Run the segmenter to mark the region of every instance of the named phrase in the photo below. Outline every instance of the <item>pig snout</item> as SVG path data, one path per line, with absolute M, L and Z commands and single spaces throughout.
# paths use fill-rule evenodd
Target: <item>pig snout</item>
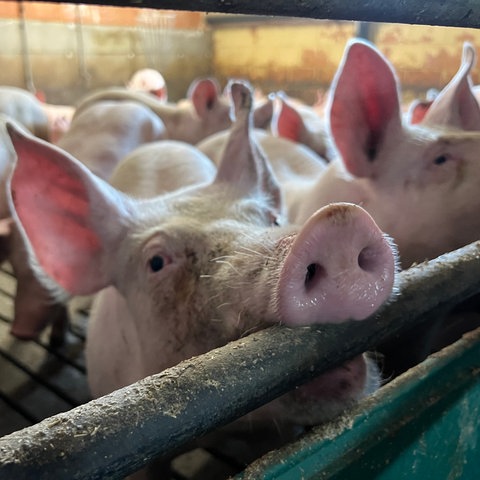
M 316 323 L 336 323 L 348 320 L 361 320 L 374 313 L 391 295 L 395 274 L 395 252 L 389 240 L 380 230 L 370 215 L 359 206 L 345 203 L 327 205 L 310 217 L 297 235 L 283 240 L 290 243 L 288 253 L 280 274 L 278 297 L 278 313 L 282 323 L 292 326 Z

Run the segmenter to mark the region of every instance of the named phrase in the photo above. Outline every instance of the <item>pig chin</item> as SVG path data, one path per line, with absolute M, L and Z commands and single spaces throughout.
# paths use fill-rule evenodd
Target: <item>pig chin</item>
M 281 409 L 283 418 L 293 423 L 306 426 L 317 425 L 333 418 L 379 388 L 380 384 L 380 376 L 377 365 L 365 355 L 361 355 L 345 363 L 341 366 L 328 371 L 279 398 L 277 407 Z

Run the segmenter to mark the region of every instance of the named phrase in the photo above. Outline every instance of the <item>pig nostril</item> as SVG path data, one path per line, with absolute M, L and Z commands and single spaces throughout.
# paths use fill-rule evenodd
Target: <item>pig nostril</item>
M 377 263 L 377 250 L 373 247 L 369 246 L 362 249 L 358 256 L 358 264 L 361 269 L 368 272 L 371 272 L 375 270 Z
M 315 280 L 317 280 L 321 277 L 325 276 L 325 271 L 324 269 L 321 265 L 314 263 L 307 265 L 307 270 L 304 283 L 306 288 L 308 289 L 313 284 Z

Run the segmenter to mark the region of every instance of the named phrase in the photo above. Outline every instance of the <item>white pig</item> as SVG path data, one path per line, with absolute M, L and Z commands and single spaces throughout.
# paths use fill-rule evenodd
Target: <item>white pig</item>
M 480 234 L 480 217 L 477 213 L 480 197 L 477 193 L 480 180 L 480 163 L 477 158 L 480 141 L 480 110 L 469 86 L 468 76 L 474 63 L 474 51 L 467 44 L 464 54 L 464 60 L 458 73 L 437 97 L 424 120 L 418 125 L 402 124 L 398 82 L 392 67 L 385 57 L 372 45 L 360 40 L 352 40 L 347 46 L 344 57 L 333 82 L 329 107 L 330 130 L 339 154 L 336 159 L 325 167 L 324 163 L 311 161 L 303 152 L 293 150 L 287 155 L 287 147 L 277 147 L 273 139 L 263 140 L 259 139 L 282 186 L 286 186 L 290 222 L 302 223 L 317 209 L 331 202 L 344 201 L 359 204 L 371 214 L 382 230 L 393 237 L 399 248 L 400 260 L 403 267 L 432 258 L 476 240 Z M 200 149 L 217 163 L 223 147 L 218 141 L 214 147 L 206 140 L 199 144 Z
M 63 338 L 68 319 L 65 307 L 52 301 L 50 293 L 38 280 L 29 264 L 23 241 L 12 218 L 7 199 L 7 181 L 15 161 L 15 152 L 5 127 L 7 121 L 13 122 L 12 118 L 2 114 L 0 118 L 0 262 L 8 260 L 11 264 L 17 285 L 14 300 L 14 312 L 11 332 L 16 336 L 23 339 L 36 337 L 50 321 L 53 325 L 51 343 L 59 343 Z M 23 128 L 17 121 L 17 128 Z
M 340 155 L 326 167 L 308 162 L 308 168 L 302 176 L 304 161 L 302 156 L 270 155 L 271 164 L 285 190 L 290 221 L 301 224 L 317 209 L 331 202 L 346 201 L 361 205 L 371 214 L 381 229 L 391 235 L 398 246 L 401 265 L 405 268 L 477 240 L 480 235 L 480 226 L 478 186 L 480 182 L 480 163 L 477 155 L 480 150 L 480 134 L 477 127 L 480 123 L 479 108 L 469 87 L 468 75 L 474 63 L 474 51 L 466 46 L 462 67 L 446 88 L 438 95 L 423 122 L 417 125 L 404 124 L 401 113 L 398 82 L 390 64 L 375 47 L 363 41 L 353 40 L 348 45 L 333 83 L 329 108 L 330 128 L 334 141 Z M 421 360 L 429 353 L 434 331 L 426 329 L 403 341 L 395 340 L 395 348 L 381 348 L 385 354 L 385 371 L 395 375 Z M 295 170 L 295 176 L 289 175 L 289 170 Z
M 230 115 L 230 101 L 227 95 L 223 95 L 217 82 L 212 78 L 194 80 L 189 88 L 186 99 L 176 103 L 163 103 L 151 95 L 144 92 L 135 92 L 119 88 L 111 88 L 98 91 L 86 96 L 77 107 L 76 115 L 91 104 L 103 100 L 113 100 L 117 101 L 128 100 L 139 102 L 148 107 L 163 121 L 168 139 L 181 141 L 192 144 L 196 144 L 204 138 L 219 131 L 229 128 L 232 123 Z M 272 108 L 270 100 L 256 110 L 255 115 L 258 119 L 258 123 L 265 124 L 265 111 L 269 112 Z
M 150 68 L 143 68 L 135 72 L 127 83 L 126 88 L 133 91 L 140 91 L 147 92 L 154 95 L 159 98 L 160 101 L 165 102 L 168 100 L 168 93 L 166 83 L 161 73 L 154 69 Z
M 334 154 L 332 142 L 330 138 L 325 119 L 312 107 L 295 101 L 281 92 L 276 95 L 276 107 L 272 117 L 271 128 L 272 133 L 276 136 L 283 137 L 307 146 L 320 156 L 328 161 L 332 159 Z
M 301 228 L 277 226 L 282 209 L 280 192 L 268 165 L 255 143 L 249 140 L 251 91 L 241 83 L 231 86 L 238 116 L 223 159 L 213 181 L 150 199 L 132 199 L 101 180 L 61 149 L 9 128 L 18 159 L 11 181 L 11 201 L 41 278 L 59 294 L 88 294 L 104 289 L 98 296 L 89 322 L 86 351 L 90 385 L 93 395 L 98 396 L 160 371 L 194 355 L 198 355 L 271 323 L 281 323 L 291 326 L 365 318 L 376 311 L 390 296 L 394 284 L 395 256 L 389 241 L 363 209 L 350 204 L 334 204 L 318 211 Z M 290 396 L 282 397 L 277 413 L 280 419 L 313 423 L 320 421 L 366 394 L 372 386 L 372 375 L 363 355 L 348 362 L 348 368 L 339 368 L 314 380 Z M 289 407 L 288 397 L 300 403 L 299 409 Z
M 43 110 L 42 103 L 30 92 L 23 89 L 11 86 L 0 86 L 0 112 L 18 122 L 35 135 L 42 139 L 49 140 L 49 125 L 47 113 Z
M 202 183 L 210 182 L 215 178 L 216 168 L 209 158 L 193 146 L 184 142 L 165 140 L 144 145 L 134 150 L 119 163 L 108 182 L 119 190 L 137 198 L 149 198 L 185 187 Z
M 71 154 L 81 161 L 93 172 L 107 181 L 121 159 L 138 147 L 143 144 L 163 139 L 167 136 L 165 127 L 161 119 L 149 108 L 137 102 L 131 101 L 118 102 L 114 101 L 99 101 L 84 108 L 74 116 L 69 129 L 58 141 L 57 145 Z

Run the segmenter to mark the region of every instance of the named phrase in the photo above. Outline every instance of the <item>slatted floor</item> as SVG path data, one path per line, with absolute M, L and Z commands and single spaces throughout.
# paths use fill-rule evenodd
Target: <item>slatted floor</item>
M 71 328 L 67 335 L 65 345 L 56 349 L 49 347 L 49 334 L 47 330 L 37 342 L 27 342 L 15 339 L 9 332 L 13 311 L 13 297 L 15 290 L 15 280 L 8 265 L 3 265 L 0 272 L 0 435 L 4 435 L 33 424 L 47 417 L 70 409 L 89 400 L 85 371 L 84 346 L 84 328 Z
M 85 332 L 88 317 L 79 313 L 73 318 L 64 346 L 52 348 L 49 344 L 49 330 L 45 331 L 39 340 L 26 342 L 16 339 L 9 333 L 13 312 L 13 297 L 16 286 L 15 279 L 8 264 L 0 266 L 0 436 L 6 435 L 15 431 L 32 425 L 47 417 L 63 412 L 90 400 L 87 384 L 84 352 Z M 197 448 L 176 458 L 172 463 L 172 480 L 221 480 L 241 470 L 248 461 L 242 453 L 243 448 L 238 439 L 234 438 L 222 443 L 219 449 L 211 450 Z

